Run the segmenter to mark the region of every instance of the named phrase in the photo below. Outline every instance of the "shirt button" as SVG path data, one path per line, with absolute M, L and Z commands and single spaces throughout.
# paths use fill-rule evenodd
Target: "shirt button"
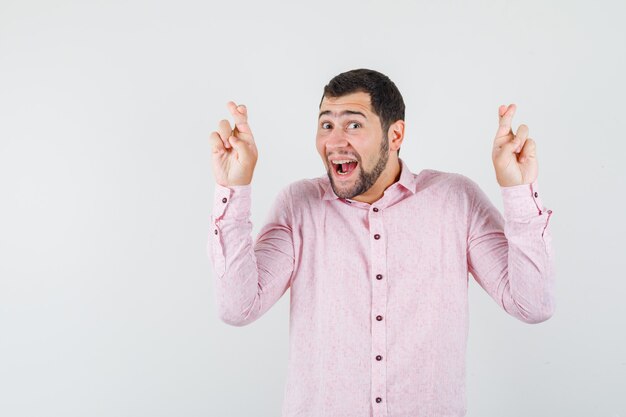
M 377 274 L 376 277 L 377 280 L 381 280 L 383 278 L 382 274 Z
M 382 402 L 382 398 L 381 397 L 377 397 L 376 400 L 377 404 L 378 403 Z
M 534 192 L 534 197 L 538 197 L 538 192 Z
M 381 355 L 377 355 L 376 358 L 377 361 L 381 361 L 382 360 L 382 356 Z
M 223 198 L 222 201 L 224 203 L 228 202 L 227 201 L 227 198 Z
M 374 207 L 373 210 L 374 212 L 378 212 L 380 210 L 378 208 Z
M 219 234 L 218 233 L 218 231 L 216 228 L 214 231 L 215 235 Z
M 378 321 L 382 321 L 383 317 L 381 315 L 377 315 L 379 316 L 376 316 L 376 320 Z
M 380 235 L 379 234 L 375 234 L 374 237 L 376 240 L 380 239 Z

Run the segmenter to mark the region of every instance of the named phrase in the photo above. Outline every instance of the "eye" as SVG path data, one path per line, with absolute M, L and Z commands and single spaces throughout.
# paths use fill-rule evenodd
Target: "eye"
M 325 122 L 321 123 L 321 125 L 322 130 L 323 129 L 328 129 L 332 127 L 330 126 L 332 126 L 330 122 Z
M 353 129 L 361 127 L 361 124 L 357 122 L 352 122 L 348 124 L 348 128 L 351 129 Z

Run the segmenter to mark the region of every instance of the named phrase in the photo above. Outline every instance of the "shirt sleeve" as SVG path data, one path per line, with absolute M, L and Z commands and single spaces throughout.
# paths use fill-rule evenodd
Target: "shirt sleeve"
M 214 194 L 214 204 L 211 217 L 211 229 L 209 233 L 208 253 L 215 272 L 215 292 L 218 314 L 223 322 L 236 326 L 241 326 L 251 323 L 269 310 L 288 289 L 294 266 L 294 253 L 291 222 L 291 209 L 288 188 L 283 189 L 276 199 L 264 225 L 253 243 L 251 234 L 253 225 L 250 220 L 251 196 L 251 185 L 226 187 L 216 184 Z
M 471 179 L 473 195 L 468 224 L 468 268 L 474 278 L 489 295 L 509 314 L 527 323 L 539 323 L 553 316 L 555 303 L 554 296 L 554 260 L 549 223 L 553 211 L 544 206 L 540 197 L 537 182 L 509 187 L 500 187 L 503 200 L 504 216 L 494 207 L 485 194 Z

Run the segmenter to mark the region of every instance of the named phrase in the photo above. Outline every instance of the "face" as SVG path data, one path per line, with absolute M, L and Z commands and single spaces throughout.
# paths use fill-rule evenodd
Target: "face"
M 369 93 L 359 92 L 340 97 L 332 98 L 325 97 L 320 107 L 316 143 L 317 149 L 325 165 L 333 190 L 338 197 L 351 199 L 368 191 L 376 182 L 386 167 L 389 156 L 389 144 L 386 133 L 382 129 L 379 117 L 372 111 Z

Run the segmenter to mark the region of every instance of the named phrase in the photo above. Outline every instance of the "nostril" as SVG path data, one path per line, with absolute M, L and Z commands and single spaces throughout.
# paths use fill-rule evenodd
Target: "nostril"
M 348 143 L 348 142 L 345 138 L 333 135 L 329 138 L 329 139 L 327 143 L 327 147 L 334 147 L 332 148 L 339 147 L 345 147 Z

